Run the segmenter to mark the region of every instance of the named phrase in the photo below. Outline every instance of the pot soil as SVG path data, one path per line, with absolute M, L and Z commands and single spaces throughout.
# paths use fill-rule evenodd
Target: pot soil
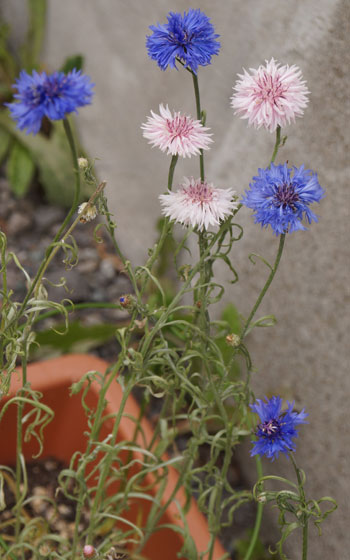
M 44 433 L 44 448 L 41 459 L 53 457 L 58 461 L 68 464 L 75 451 L 84 451 L 86 446 L 86 437 L 84 433 L 87 429 L 86 417 L 80 402 L 81 394 L 69 396 L 69 389 L 72 383 L 79 381 L 86 372 L 95 370 L 103 372 L 108 365 L 105 361 L 93 356 L 75 354 L 28 365 L 28 379 L 34 389 L 40 391 L 43 395 L 42 401 L 54 411 L 55 417 L 46 427 Z M 162 528 L 154 533 L 144 547 L 143 554 L 150 560 L 179 560 L 178 554 L 182 547 L 182 535 L 168 528 Z M 16 459 L 16 406 L 9 406 L 0 426 L 1 441 L 0 452 L 0 464 L 14 465 Z M 187 516 L 189 531 L 200 553 L 208 547 L 209 534 L 206 520 L 199 510 L 193 498 Z M 118 434 L 118 441 L 133 441 L 135 423 L 128 416 L 135 418 L 139 417 L 139 407 L 134 398 L 130 395 L 125 408 L 125 413 Z M 107 394 L 108 403 L 104 414 L 114 413 L 119 410 L 122 397 L 122 389 L 118 383 L 113 383 Z M 140 500 L 127 511 L 124 517 L 136 524 L 139 523 L 140 510 L 142 509 L 143 523 L 150 507 L 145 500 Z M 172 500 L 159 524 L 162 525 L 170 523 L 179 527 L 183 526 L 175 502 Z M 162 497 L 162 504 L 166 503 L 177 483 L 178 477 L 176 470 L 169 465 L 168 470 L 168 482 Z M 139 434 L 136 441 L 141 446 L 144 441 L 149 442 L 152 437 L 152 429 L 148 420 L 144 418 L 142 422 L 143 437 Z M 23 446 L 24 457 L 29 461 L 38 450 L 37 442 L 33 438 Z M 87 397 L 88 407 L 95 408 L 98 398 L 99 386 L 93 383 Z M 15 373 L 12 378 L 11 391 L 7 398 L 13 397 L 22 384 Z M 218 539 L 215 544 L 213 560 L 219 560 L 226 553 Z M 103 440 L 112 430 L 112 420 L 108 420 L 104 424 L 100 436 Z M 176 494 L 176 501 L 183 505 L 187 499 L 181 486 Z M 153 481 L 145 479 L 146 484 Z M 153 496 L 156 489 L 152 488 Z

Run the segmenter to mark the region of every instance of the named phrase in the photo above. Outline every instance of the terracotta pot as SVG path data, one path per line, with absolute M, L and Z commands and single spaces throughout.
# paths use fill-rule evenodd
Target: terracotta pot
M 87 429 L 86 417 L 80 403 L 81 394 L 69 396 L 69 388 L 73 382 L 78 381 L 86 372 L 94 370 L 104 372 L 108 364 L 99 358 L 88 355 L 68 355 L 28 365 L 28 378 L 33 388 L 43 393 L 43 401 L 56 413 L 53 420 L 44 430 L 44 451 L 41 457 L 54 457 L 67 463 L 75 451 L 84 451 L 86 447 L 86 437 L 83 432 Z M 150 560 L 179 560 L 177 554 L 182 548 L 182 538 L 180 534 L 167 528 L 162 528 L 154 533 L 143 548 L 143 554 Z M 0 464 L 14 464 L 16 456 L 16 406 L 9 406 L 0 425 Z M 208 526 L 205 518 L 198 509 L 195 500 L 192 499 L 187 518 L 190 533 L 195 542 L 198 552 L 202 552 L 207 548 L 209 540 Z M 119 410 L 122 394 L 121 386 L 117 383 L 113 383 L 107 394 L 108 403 L 104 414 L 114 413 Z M 118 441 L 132 441 L 135 423 L 127 417 L 123 417 L 118 434 Z M 159 524 L 171 524 L 182 526 L 176 504 L 171 502 Z M 127 518 L 136 524 L 142 506 L 142 514 L 145 518 L 150 505 L 143 499 L 131 507 L 126 514 Z M 169 465 L 168 483 L 162 498 L 164 504 L 177 484 L 177 471 Z M 124 409 L 127 415 L 137 418 L 139 414 L 138 403 L 130 396 Z M 24 444 L 24 454 L 27 461 L 39 450 L 36 441 L 32 438 L 30 442 Z M 97 404 L 99 385 L 93 384 L 88 395 L 88 404 L 92 407 Z M 142 419 L 142 428 L 146 442 L 152 438 L 152 428 L 147 419 Z M 213 560 L 219 560 L 225 552 L 219 541 L 215 542 Z M 19 376 L 13 374 L 10 397 L 14 395 L 20 386 Z M 101 435 L 102 439 L 111 431 L 112 420 L 105 422 Z M 176 500 L 182 505 L 185 501 L 185 494 L 181 486 L 176 495 Z M 144 440 L 140 437 L 137 442 L 140 446 Z

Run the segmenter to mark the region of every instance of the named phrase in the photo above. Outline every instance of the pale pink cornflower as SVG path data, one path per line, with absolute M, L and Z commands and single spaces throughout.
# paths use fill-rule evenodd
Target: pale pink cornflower
M 143 135 L 154 146 L 159 147 L 162 151 L 172 155 L 178 155 L 185 157 L 199 154 L 201 149 L 209 149 L 209 144 L 213 141 L 207 132 L 209 128 L 203 126 L 199 120 L 192 119 L 192 117 L 183 115 L 179 112 L 172 113 L 167 106 L 159 105 L 160 116 L 151 111 L 152 116 L 147 117 L 147 122 L 142 125 Z
M 266 59 L 266 66 L 261 66 L 257 69 L 250 69 L 251 75 L 244 69 L 244 74 L 239 74 L 239 79 L 233 88 L 235 92 L 231 98 L 231 104 L 237 114 L 248 119 L 248 124 L 258 128 L 263 126 L 272 133 L 279 126 L 284 126 L 295 120 L 295 116 L 303 116 L 303 109 L 307 106 L 309 92 L 302 77 L 301 70 L 295 65 L 290 66 L 286 65 L 281 66 L 272 58 L 269 63 Z
M 200 179 L 188 178 L 185 177 L 178 191 L 174 192 L 170 191 L 159 196 L 162 207 L 162 213 L 169 218 L 186 226 L 196 227 L 200 230 L 206 229 L 210 226 L 219 225 L 221 220 L 223 220 L 231 214 L 238 206 L 235 195 L 235 191 L 231 189 L 220 189 Z

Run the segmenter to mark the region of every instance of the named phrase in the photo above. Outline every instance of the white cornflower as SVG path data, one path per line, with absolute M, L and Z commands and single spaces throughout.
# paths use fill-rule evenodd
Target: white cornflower
M 220 189 L 200 179 L 188 178 L 184 178 L 181 188 L 176 192 L 170 191 L 166 194 L 159 195 L 162 207 L 162 213 L 171 219 L 186 226 L 190 225 L 196 227 L 200 230 L 207 229 L 211 226 L 219 225 L 221 221 L 227 217 L 239 206 L 234 196 L 236 192 L 231 189 Z
M 172 155 L 178 155 L 182 157 L 189 157 L 200 154 L 200 149 L 209 149 L 209 144 L 213 141 L 208 133 L 209 128 L 203 126 L 199 120 L 194 120 L 192 117 L 183 115 L 179 112 L 172 113 L 167 106 L 159 105 L 160 115 L 151 111 L 152 116 L 147 118 L 147 122 L 142 125 L 143 135 L 154 146 L 159 147 L 162 151 Z

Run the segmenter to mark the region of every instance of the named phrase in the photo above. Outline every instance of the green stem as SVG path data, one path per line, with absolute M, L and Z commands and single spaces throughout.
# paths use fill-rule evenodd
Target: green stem
M 137 546 L 135 557 L 137 557 L 137 555 L 144 547 L 146 543 L 152 535 L 154 529 L 172 501 L 173 501 L 178 491 L 183 484 L 184 477 L 188 471 L 191 467 L 193 462 L 195 453 L 188 453 L 180 472 L 178 475 L 178 479 L 176 484 L 170 496 L 164 505 L 159 508 L 159 500 L 157 495 L 148 515 L 147 522 L 144 532 L 144 536 L 138 547 Z
M 231 463 L 232 451 L 232 444 L 231 444 L 233 428 L 234 428 L 234 424 L 232 421 L 228 424 L 226 436 L 226 441 L 224 462 L 221 471 L 221 476 L 220 485 L 217 492 L 214 508 L 215 508 L 215 524 L 214 528 L 211 528 L 211 537 L 209 549 L 208 560 L 212 560 L 214 551 L 215 541 L 217 535 L 220 530 L 221 525 L 222 505 L 222 497 L 224 485 L 224 482 L 227 478 L 227 474 Z
M 281 144 L 281 127 L 279 126 L 277 126 L 276 133 L 276 139 L 274 149 L 270 163 L 274 163 L 276 157 L 280 146 Z
M 193 72 L 191 72 L 192 75 L 195 94 L 196 106 L 197 119 L 203 123 L 203 118 L 200 101 L 200 97 L 198 79 L 197 75 Z M 200 177 L 202 182 L 204 182 L 205 177 L 204 166 L 204 156 L 203 149 L 201 149 L 199 158 L 200 160 Z
M 52 253 L 55 252 L 57 242 L 76 210 L 80 195 L 80 177 L 76 151 L 72 132 L 68 120 L 64 118 L 63 122 L 64 128 L 71 151 L 72 155 L 73 164 L 75 171 L 75 189 L 73 202 L 70 210 L 56 235 L 55 236 L 46 253 L 46 257 L 41 264 L 33 281 L 16 315 L 8 327 L 16 320 L 20 318 L 30 298 L 37 286 L 40 282 L 49 262 L 50 262 Z
M 152 253 L 145 266 L 150 272 L 153 266 L 157 259 L 161 251 L 166 238 L 168 235 L 171 228 L 171 224 L 168 218 L 165 218 L 163 224 L 162 230 L 159 239 L 157 243 L 154 247 Z M 171 161 L 168 174 L 168 190 L 172 190 L 173 179 L 174 175 L 175 168 L 178 160 L 178 155 L 173 155 Z M 144 293 L 148 282 L 148 275 L 144 280 L 141 289 L 141 297 Z
M 178 154 L 174 155 L 173 154 L 171 161 L 168 174 L 168 182 L 167 187 L 168 185 L 168 190 L 172 190 L 173 178 L 175 169 L 178 159 Z
M 89 456 L 95 441 L 98 441 L 102 416 L 106 405 L 105 397 L 108 390 L 120 368 L 121 364 L 121 356 L 111 370 L 111 371 L 106 370 L 99 395 L 99 399 L 97 405 L 92 428 L 88 441 L 86 450 L 79 465 L 76 477 L 84 479 L 86 467 L 89 461 Z M 75 517 L 73 541 L 71 550 L 72 552 L 71 560 L 76 560 L 76 551 L 80 537 L 80 531 L 79 526 L 84 503 L 85 486 L 80 484 L 79 494 L 77 498 L 77 508 Z M 106 381 L 107 374 L 110 378 Z
M 251 557 L 254 551 L 255 546 L 258 538 L 261 526 L 263 510 L 264 504 L 258 501 L 255 523 L 248 549 L 244 557 L 244 560 L 250 560 Z M 255 457 L 258 480 L 262 478 L 263 474 L 262 465 L 260 457 L 257 454 Z
M 102 499 L 103 494 L 106 489 L 106 481 L 111 469 L 111 465 L 115 457 L 115 456 L 112 450 L 104 459 L 103 466 L 100 474 L 99 481 L 91 508 L 91 520 L 96 519 L 97 512 Z M 111 433 L 111 437 L 109 441 L 109 445 L 111 449 L 115 446 L 120 424 L 124 411 L 125 406 L 128 398 L 134 385 L 134 380 L 130 379 L 128 384 L 123 392 L 122 398 L 118 412 L 115 418 L 113 429 Z M 89 527 L 87 538 L 87 543 L 90 544 L 93 540 L 94 525 L 92 522 Z M 74 560 L 76 547 L 75 548 L 72 554 L 72 560 Z
M 304 510 L 307 506 L 306 499 L 304 489 L 304 484 L 302 479 L 301 472 L 296 463 L 294 457 L 293 453 L 289 453 L 289 456 L 293 465 L 296 475 L 298 483 L 300 501 Z M 308 520 L 307 515 L 303 514 L 302 524 L 303 528 L 302 533 L 302 560 L 307 560 L 308 542 Z
M 248 330 L 252 320 L 264 297 L 277 271 L 279 265 L 283 250 L 285 241 L 285 234 L 281 234 L 280 239 L 278 250 L 274 265 L 264 286 L 245 324 L 241 337 L 242 340 L 246 334 Z
M 21 530 L 21 505 L 23 501 L 23 497 L 21 494 L 22 466 L 22 460 L 21 462 L 22 454 L 23 428 L 23 411 L 24 405 L 23 401 L 18 402 L 17 415 L 17 424 L 16 447 L 16 512 L 15 535 L 16 542 L 18 543 Z M 22 386 L 21 393 L 24 392 L 24 388 L 27 382 L 27 371 L 26 350 L 22 359 Z M 23 552 L 21 557 L 24 557 Z M 26 347 L 26 341 L 24 343 Z

